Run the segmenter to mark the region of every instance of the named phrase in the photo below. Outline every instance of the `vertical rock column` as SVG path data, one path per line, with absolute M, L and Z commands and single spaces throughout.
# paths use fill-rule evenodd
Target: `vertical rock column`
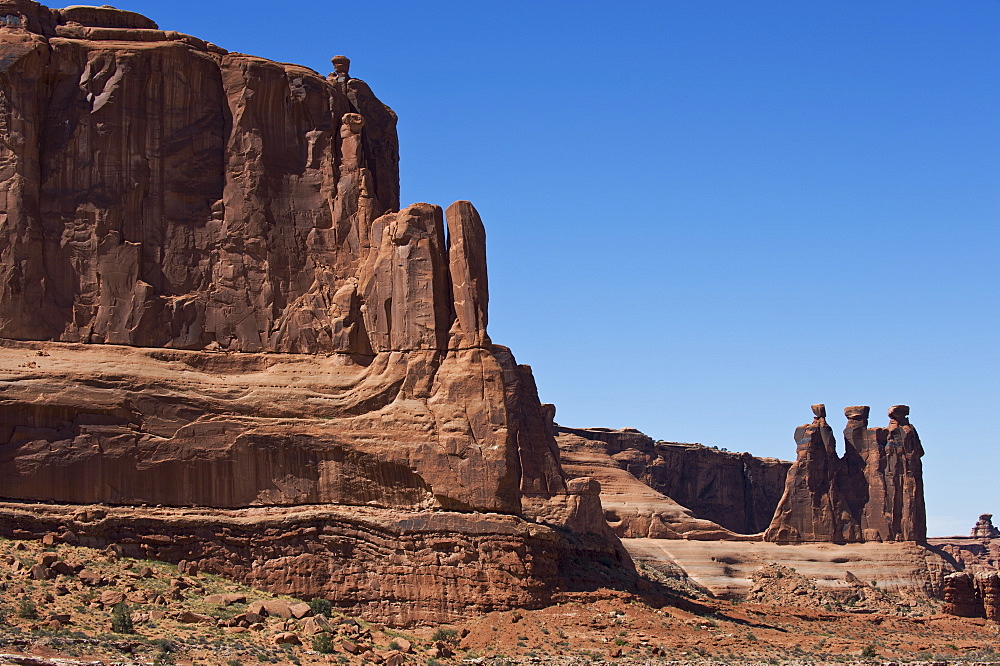
M 878 489 L 870 489 L 866 474 L 868 460 L 871 455 L 873 442 L 868 438 L 868 422 L 870 406 L 851 406 L 844 409 L 847 422 L 844 432 L 845 451 L 841 462 L 837 481 L 841 492 L 850 511 L 850 517 L 855 529 L 864 540 L 863 519 L 865 507 L 873 493 L 878 494 Z M 878 459 L 877 449 L 874 457 Z
M 487 333 L 489 293 L 488 288 L 485 228 L 478 213 L 469 201 L 457 201 L 447 208 L 446 213 L 448 232 L 448 248 L 452 290 L 456 319 L 451 332 L 449 343 L 450 348 L 482 347 L 491 344 Z
M 926 516 L 921 459 L 924 452 L 915 428 L 908 422 L 909 406 L 897 405 L 889 409 L 890 424 L 888 428 L 885 450 L 888 462 L 886 466 L 887 486 L 891 485 L 893 493 L 892 502 L 893 519 L 890 541 L 926 541 Z
M 976 584 L 981 598 L 983 602 L 984 612 L 986 619 L 994 622 L 1000 622 L 1000 575 L 996 572 L 976 574 Z
M 832 430 L 826 421 L 825 405 L 819 404 L 812 407 L 815 417 L 812 423 L 801 426 L 794 431 L 798 457 L 788 473 L 785 490 L 770 526 L 764 536 L 764 540 L 778 542 L 836 542 L 855 541 L 858 537 L 856 528 L 850 519 L 850 509 L 841 496 L 836 480 L 840 465 Z

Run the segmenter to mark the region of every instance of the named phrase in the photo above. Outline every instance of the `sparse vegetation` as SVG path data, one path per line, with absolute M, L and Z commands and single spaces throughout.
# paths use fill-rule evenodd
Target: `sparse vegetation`
M 436 642 L 437 641 L 452 643 L 457 641 L 458 633 L 455 629 L 442 628 L 438 628 L 432 636 L 431 640 Z
M 24 619 L 33 620 L 39 619 L 38 618 L 37 606 L 31 599 L 23 598 L 18 601 L 17 617 Z
M 133 622 L 131 616 L 131 612 L 125 602 L 120 602 L 113 607 L 111 619 L 111 626 L 113 631 L 117 633 L 130 634 L 135 633 Z
M 322 632 L 313 637 L 311 644 L 313 650 L 322 654 L 331 654 L 335 652 L 334 642 L 331 636 L 328 633 Z
M 317 616 L 332 617 L 332 611 L 333 607 L 331 602 L 327 599 L 319 597 L 315 597 L 309 603 L 312 614 Z

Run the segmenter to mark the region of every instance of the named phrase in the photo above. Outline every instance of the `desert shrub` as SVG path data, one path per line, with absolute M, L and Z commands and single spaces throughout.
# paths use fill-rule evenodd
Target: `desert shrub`
M 329 634 L 324 632 L 314 636 L 312 640 L 312 648 L 313 650 L 322 654 L 331 654 L 335 651 L 333 638 Z
M 19 618 L 33 620 L 39 617 L 35 603 L 29 599 L 21 599 L 18 603 L 17 615 Z
M 457 640 L 458 634 L 456 630 L 444 628 L 438 628 L 432 636 L 431 641 L 454 642 Z
M 314 615 L 319 616 L 332 617 L 332 603 L 327 599 L 318 597 L 313 599 L 308 603 L 313 614 Z
M 871 643 L 862 650 L 860 657 L 865 658 L 874 658 L 878 656 L 877 647 L 875 643 Z
M 114 606 L 112 613 L 111 624 L 113 632 L 127 634 L 135 633 L 130 610 L 125 602 L 120 602 Z

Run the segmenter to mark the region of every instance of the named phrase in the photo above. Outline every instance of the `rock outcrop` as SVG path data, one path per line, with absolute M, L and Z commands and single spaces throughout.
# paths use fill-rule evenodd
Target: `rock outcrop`
M 983 617 L 983 608 L 981 596 L 976 588 L 975 579 L 973 575 L 966 572 L 956 572 L 945 577 L 944 602 L 943 611 L 948 614 L 963 617 Z
M 325 505 L 224 510 L 220 509 L 42 505 L 0 503 L 0 537 L 20 539 L 54 538 L 54 542 L 111 549 L 123 556 L 177 563 L 190 575 L 202 572 L 217 574 L 261 588 L 302 598 L 325 597 L 339 610 L 371 620 L 400 626 L 446 622 L 492 611 L 546 606 L 561 592 L 632 585 L 634 574 L 609 555 L 602 540 L 573 535 L 514 516 L 481 513 L 409 511 Z
M 0 0 L 0 207 L 0 479 L 0 497 L 10 500 L 219 508 L 316 504 L 377 507 L 386 510 L 488 512 L 543 520 L 596 538 L 599 549 L 628 570 L 632 565 L 602 519 L 595 483 L 567 478 L 528 367 L 489 339 L 485 228 L 469 201 L 443 209 L 423 202 L 399 209 L 397 118 L 337 56 L 329 78 L 303 67 L 232 53 L 192 36 L 164 30 L 138 14 L 102 7 L 46 8 L 30 0 Z M 399 616 L 419 599 L 400 593 Z
M 654 489 L 623 468 L 609 452 L 607 443 L 575 434 L 569 429 L 559 428 L 558 439 L 563 467 L 569 474 L 591 477 L 600 483 L 600 500 L 604 519 L 617 536 L 624 538 L 680 539 L 705 540 L 738 540 L 755 538 L 742 536 L 708 520 L 696 516 L 694 512 Z M 612 434 L 617 432 L 629 437 L 640 432 L 627 431 L 598 431 Z
M 785 478 L 791 463 L 771 458 L 759 458 L 746 453 L 734 453 L 696 444 L 656 441 L 636 429 L 572 428 L 561 426 L 555 428 L 564 463 L 572 466 L 579 473 L 599 476 L 598 466 L 614 466 L 670 501 L 670 505 L 641 512 L 645 518 L 638 520 L 636 498 L 629 499 L 623 495 L 617 503 L 608 490 L 604 494 L 605 508 L 615 515 L 616 531 L 620 536 L 639 537 L 660 536 L 706 530 L 707 526 L 696 521 L 707 521 L 735 534 L 758 534 L 769 525 L 785 486 Z M 649 494 L 638 489 L 632 495 Z M 661 522 L 670 529 L 655 528 Z
M 971 533 L 971 538 L 982 539 L 987 539 L 1000 538 L 1000 529 L 996 528 L 992 521 L 993 515 L 987 513 L 980 516 Z
M 888 428 L 868 428 L 868 406 L 856 406 L 844 408 L 848 421 L 844 433 L 846 450 L 843 457 L 838 456 L 832 431 L 826 422 L 824 405 L 813 405 L 815 421 L 796 429 L 797 460 L 790 470 L 785 491 L 773 520 L 765 535 L 766 540 L 784 543 L 812 541 L 843 543 L 863 541 L 905 541 L 924 542 L 926 538 L 926 513 L 924 503 L 921 456 L 923 451 L 918 435 L 908 419 L 909 408 L 901 404 L 889 409 L 890 422 Z

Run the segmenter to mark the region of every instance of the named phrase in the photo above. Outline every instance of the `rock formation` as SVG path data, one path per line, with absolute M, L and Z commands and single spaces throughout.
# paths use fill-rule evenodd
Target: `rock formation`
M 825 406 L 813 405 L 815 421 L 796 430 L 797 460 L 790 470 L 785 493 L 764 539 L 777 542 L 830 541 L 839 543 L 861 541 L 926 541 L 926 529 L 921 460 L 923 451 L 917 432 L 908 421 L 909 407 L 902 405 L 893 406 L 889 411 L 890 423 L 888 428 L 868 428 L 868 406 L 855 406 L 844 408 L 848 421 L 844 432 L 845 450 L 843 457 L 838 456 L 832 432 L 825 420 Z
M 771 458 L 759 458 L 746 453 L 733 453 L 695 444 L 656 441 L 635 429 L 573 428 L 554 426 L 564 462 L 583 474 L 583 456 L 592 459 L 587 474 L 598 475 L 596 455 L 679 506 L 665 512 L 664 508 L 636 523 L 631 508 L 637 507 L 635 499 L 618 502 L 606 491 L 604 495 L 606 510 L 611 510 L 613 504 L 622 504 L 612 512 L 620 525 L 615 531 L 621 536 L 652 536 L 645 528 L 647 524 L 656 525 L 663 521 L 671 530 L 653 530 L 657 534 L 667 535 L 672 531 L 690 532 L 683 525 L 695 520 L 707 521 L 738 534 L 759 534 L 769 525 L 784 489 L 787 471 L 791 463 Z M 668 517 L 688 514 L 683 520 Z M 632 524 L 639 528 L 638 532 L 626 526 Z
M 944 602 L 943 611 L 948 614 L 963 617 L 983 617 L 982 599 L 977 590 L 974 576 L 966 572 L 956 572 L 945 577 Z
M 0 0 L 0 164 L 0 369 L 5 385 L 0 414 L 0 497 L 13 500 L 225 508 L 326 504 L 418 513 L 422 525 L 438 525 L 422 511 L 496 512 L 548 521 L 590 537 L 593 549 L 632 567 L 602 519 L 595 484 L 566 478 L 528 366 L 518 365 L 508 349 L 492 345 L 486 330 L 488 302 L 484 225 L 470 202 L 458 202 L 446 210 L 423 202 L 399 209 L 397 118 L 339 56 L 329 79 L 307 68 L 232 53 L 194 37 L 164 30 L 138 14 L 102 7 L 47 8 L 31 0 Z M 393 606 L 398 617 L 424 593 L 410 587 Z M 536 546 L 509 546 L 518 558 Z
M 1000 622 L 1000 574 L 996 572 L 976 574 L 976 585 L 983 603 L 984 615 L 986 619 L 995 622 Z
M 984 539 L 1000 538 L 1000 529 L 996 528 L 992 521 L 993 514 L 980 514 L 980 516 L 971 533 L 971 538 Z
M 797 457 L 789 471 L 784 491 L 772 522 L 765 534 L 765 540 L 781 542 L 824 541 L 839 543 L 857 541 L 859 537 L 857 522 L 852 519 L 850 506 L 838 483 L 841 464 L 832 430 L 826 421 L 825 405 L 813 405 L 814 420 L 796 429 L 795 434 Z
M 997 571 L 974 573 L 963 571 L 946 576 L 943 612 L 960 617 L 983 617 L 994 622 L 1000 622 L 1000 576 Z
M 926 516 L 921 459 L 924 453 L 920 440 L 915 429 L 909 422 L 909 406 L 897 405 L 889 409 L 890 422 L 887 431 L 887 442 L 884 450 L 887 460 L 885 468 L 886 483 L 892 487 L 892 503 L 886 505 L 886 510 L 892 517 L 887 535 L 884 540 L 922 541 L 926 540 Z
M 619 561 L 585 543 L 567 539 L 561 531 L 511 516 L 446 511 L 404 512 L 379 508 L 324 505 L 238 509 L 123 507 L 77 505 L 61 506 L 0 503 L 0 535 L 9 539 L 43 539 L 99 548 L 111 547 L 123 556 L 178 563 L 196 563 L 199 569 L 279 593 L 308 598 L 319 596 L 330 599 L 338 610 L 379 622 L 390 621 L 397 626 L 446 622 L 495 610 L 542 607 L 562 591 L 631 584 L 630 573 Z

